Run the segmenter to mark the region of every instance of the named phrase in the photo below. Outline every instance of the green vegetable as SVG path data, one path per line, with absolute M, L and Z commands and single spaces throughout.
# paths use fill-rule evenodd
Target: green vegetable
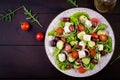
M 91 63 L 89 65 L 89 70 L 93 70 L 95 66 L 95 64 Z
M 89 47 L 94 47 L 95 46 L 95 42 L 93 41 L 89 41 L 88 44 Z
M 65 22 L 61 21 L 58 23 L 58 26 L 64 28 L 65 24 Z
M 92 33 L 92 32 L 94 28 L 92 27 L 88 28 L 86 28 L 85 33 L 88 34 Z
M 102 54 L 98 53 L 94 56 L 95 59 L 100 60 L 101 59 L 101 55 Z
M 83 35 L 84 37 L 85 33 L 83 30 L 81 33 L 80 31 L 77 35 L 77 37 L 81 40 L 83 40 Z
M 77 7 L 78 7 L 77 0 L 68 0 L 66 1 L 72 5 L 72 6 Z
M 87 65 L 90 63 L 90 58 L 88 57 L 84 57 L 86 58 L 82 58 L 82 62 Z
M 70 56 L 68 56 L 68 61 L 70 62 L 74 62 L 76 60 Z
M 60 40 L 60 41 L 57 42 L 56 47 L 61 50 L 64 46 L 64 42 Z
M 72 32 L 65 38 L 67 39 L 67 43 L 70 43 L 72 41 L 78 41 L 77 34 L 73 32 Z
M 57 30 L 51 30 L 48 34 L 48 36 L 55 36 L 59 37 L 61 36 L 57 34 L 56 31 Z
M 104 36 L 106 33 L 106 31 L 104 30 L 100 30 L 96 33 L 99 35 L 103 34 Z
M 95 32 L 98 32 L 100 30 L 105 30 L 106 28 L 106 24 L 101 24 L 96 28 Z
M 74 64 L 74 68 L 79 68 L 80 65 L 78 65 Z
M 55 57 L 56 56 L 62 51 L 56 47 L 55 48 L 53 53 Z
M 89 19 L 90 19 L 89 15 L 85 12 L 76 12 L 78 13 L 74 13 L 71 17 L 70 15 L 70 21 L 76 25 L 74 26 L 78 26 L 79 25 L 79 21 L 78 21 L 81 15 L 82 17 L 83 15 L 87 17 Z
M 81 17 L 79 18 L 81 23 L 84 24 L 87 19 L 88 21 L 88 18 L 86 16 L 82 15 L 83 16 L 79 16 Z
M 70 44 L 72 46 L 76 45 L 78 42 L 79 41 L 71 41 Z
M 32 22 L 36 22 L 40 27 L 43 27 L 40 23 L 37 16 L 35 15 L 37 14 L 33 14 L 31 10 L 29 10 L 24 6 L 20 6 L 20 7 L 14 10 L 10 10 L 10 9 L 5 12 L 6 13 L 0 14 L 0 20 L 5 21 L 9 21 L 10 23 L 12 19 L 16 12 L 17 11 L 23 8 L 24 10 L 24 14 L 28 16 L 26 19 L 28 19 L 32 21 Z

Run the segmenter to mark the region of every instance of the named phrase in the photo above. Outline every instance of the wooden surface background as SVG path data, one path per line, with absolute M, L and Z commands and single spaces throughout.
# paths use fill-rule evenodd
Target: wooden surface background
M 9 23 L 9 22 L 0 21 L 0 78 L 4 78 L 7 79 L 11 78 L 30 79 L 46 79 L 50 80 L 54 79 L 59 80 L 67 79 L 72 80 L 74 79 L 79 80 L 77 79 L 84 80 L 104 80 L 108 79 L 112 80 L 117 78 L 117 80 L 119 80 L 120 78 L 120 60 L 117 61 L 111 65 L 110 64 L 120 53 L 120 6 L 120 0 L 117 0 L 117 4 L 113 11 L 109 13 L 101 13 L 108 21 L 111 25 L 114 32 L 116 41 L 114 54 L 110 62 L 109 63 L 103 70 L 96 74 L 92 76 L 84 78 L 76 78 L 65 75 L 57 70 L 50 62 L 47 56 L 45 51 L 44 40 L 42 41 L 37 41 L 35 38 L 36 33 L 39 32 L 39 31 L 44 33 L 45 34 L 48 27 L 50 23 L 57 15 L 63 11 L 68 9 L 73 8 L 71 5 L 66 2 L 66 0 L 0 0 L 0 13 L 4 12 L 4 10 L 12 9 L 13 10 L 23 5 L 32 10 L 34 14 L 35 13 L 38 13 L 39 19 L 39 20 L 44 27 L 42 28 L 40 28 L 37 24 L 31 23 L 32 29 L 28 31 L 22 31 L 20 28 L 20 23 L 24 21 L 26 21 L 25 16 L 22 9 L 17 12 L 12 21 L 12 22 Z M 79 7 L 83 7 L 92 9 L 96 11 L 97 11 L 94 6 L 93 0 L 78 0 Z

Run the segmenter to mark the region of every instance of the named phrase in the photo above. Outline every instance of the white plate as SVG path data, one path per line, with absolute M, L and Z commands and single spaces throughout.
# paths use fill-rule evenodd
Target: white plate
M 47 30 L 45 38 L 45 47 L 47 55 L 50 61 L 58 70 L 67 75 L 75 77 L 85 77 L 90 76 L 97 73 L 103 69 L 107 64 L 110 60 L 112 56 L 114 51 L 115 41 L 114 34 L 110 25 L 106 19 L 101 15 L 95 11 L 92 10 L 87 8 L 74 8 L 67 10 L 59 14 L 50 24 Z M 98 65 L 96 65 L 94 69 L 91 71 L 87 71 L 86 73 L 82 74 L 78 73 L 77 70 L 74 69 L 70 70 L 63 71 L 58 68 L 55 62 L 55 57 L 53 56 L 53 52 L 54 48 L 49 45 L 49 41 L 53 38 L 49 36 L 48 37 L 48 32 L 49 32 L 57 27 L 58 23 L 61 19 L 61 18 L 66 17 L 68 17 L 77 12 L 87 12 L 91 18 L 94 17 L 98 18 L 100 22 L 100 23 L 104 23 L 108 26 L 107 29 L 109 32 L 109 34 L 112 38 L 112 46 L 113 50 L 112 53 L 105 55 L 107 56 L 102 57 Z

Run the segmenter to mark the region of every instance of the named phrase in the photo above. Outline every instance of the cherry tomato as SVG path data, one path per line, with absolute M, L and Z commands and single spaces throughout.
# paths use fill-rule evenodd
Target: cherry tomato
M 78 26 L 78 31 L 80 31 L 80 32 L 85 30 L 84 26 L 81 24 Z
M 98 38 L 98 34 L 94 33 L 92 33 L 92 37 L 94 38 Z
M 79 55 L 77 51 L 72 51 L 72 57 L 76 59 L 80 56 Z
M 103 34 L 102 33 L 99 37 L 99 39 L 103 42 L 105 42 L 107 40 L 107 36 Z
M 43 40 L 44 36 L 45 35 L 41 32 L 38 32 L 36 35 L 36 39 L 40 41 L 41 40 Z
M 96 50 L 93 48 L 91 48 L 90 51 L 90 56 L 92 57 L 96 55 Z
M 97 18 L 93 18 L 92 17 L 91 22 L 94 28 L 95 27 L 97 26 L 99 21 L 98 20 Z
M 70 52 L 72 49 L 70 45 L 69 44 L 65 44 L 65 48 L 64 48 L 66 52 Z
M 64 29 L 60 27 L 56 29 L 56 33 L 60 35 L 62 35 L 64 31 Z
M 84 66 L 81 65 L 78 69 L 77 69 L 80 74 L 82 74 L 86 72 L 87 71 L 84 67 Z
M 27 22 L 23 22 L 21 25 L 21 29 L 25 31 L 29 30 L 30 28 L 30 24 Z

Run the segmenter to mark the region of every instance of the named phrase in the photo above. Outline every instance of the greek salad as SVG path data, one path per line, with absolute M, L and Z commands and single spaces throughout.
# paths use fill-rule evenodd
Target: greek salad
M 75 13 L 69 17 L 62 17 L 58 24 L 58 26 L 56 26 L 56 29 L 54 29 L 48 33 L 48 36 L 52 36 L 53 37 L 51 41 L 49 42 L 51 47 L 54 47 L 54 52 L 53 52 L 56 62 L 56 64 L 60 70 L 66 70 L 75 69 L 81 74 L 85 73 L 87 71 L 93 70 L 96 65 L 99 64 L 101 57 L 108 56 L 106 55 L 112 52 L 112 39 L 110 35 L 109 37 L 109 33 L 107 30 L 107 26 L 105 23 L 101 23 L 101 21 L 96 17 L 90 17 L 88 13 L 84 12 L 77 12 Z

